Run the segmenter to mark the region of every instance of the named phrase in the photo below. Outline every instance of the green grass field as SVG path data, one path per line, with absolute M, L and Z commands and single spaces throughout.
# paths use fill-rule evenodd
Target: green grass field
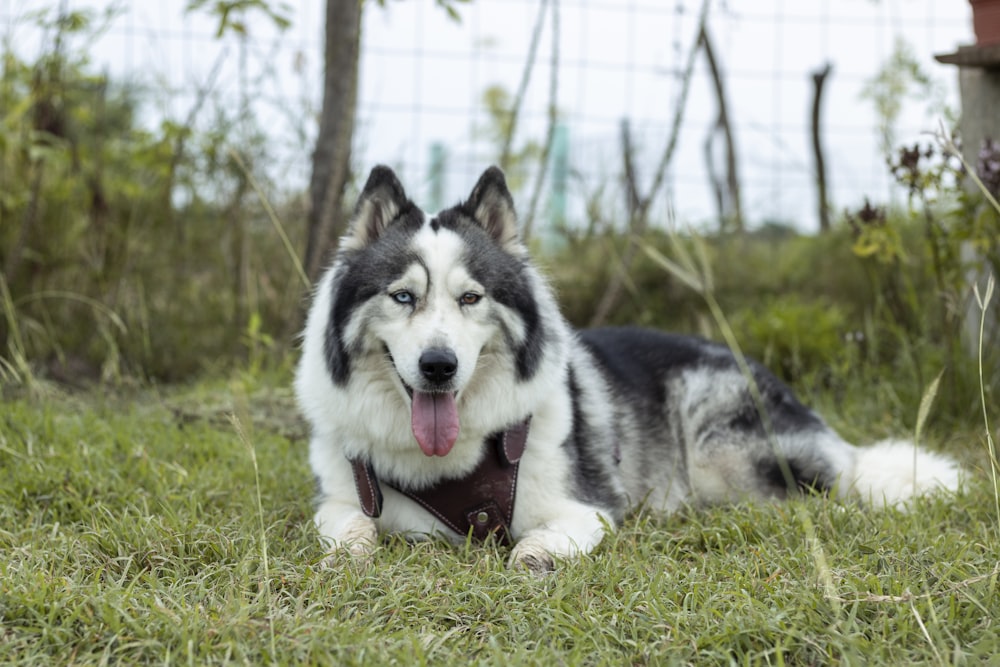
M 5 395 L 0 428 L 0 663 L 21 665 L 76 664 L 443 664 L 633 665 L 692 664 L 1000 664 L 997 503 L 975 423 L 969 426 L 968 449 L 958 452 L 975 478 L 962 495 L 919 500 L 911 512 L 871 512 L 818 497 L 787 502 L 690 511 L 669 518 L 634 517 L 590 557 L 561 565 L 555 574 L 541 578 L 505 569 L 506 549 L 389 541 L 366 566 L 344 560 L 325 570 L 311 519 L 314 489 L 306 458 L 306 443 L 288 391 L 235 383 L 123 396 L 94 393 L 71 395 L 45 388 Z M 959 434 L 936 444 L 953 448 Z

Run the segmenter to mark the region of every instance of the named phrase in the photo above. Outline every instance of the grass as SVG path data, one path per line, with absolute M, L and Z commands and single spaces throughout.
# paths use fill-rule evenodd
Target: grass
M 998 545 L 992 486 L 976 444 L 961 454 L 976 476 L 965 494 L 921 500 L 912 512 L 872 512 L 818 498 L 685 512 L 669 518 L 634 517 L 590 557 L 562 565 L 555 575 L 539 578 L 505 569 L 506 550 L 492 546 L 458 548 L 442 543 L 387 542 L 367 567 L 345 560 L 328 570 L 318 566 L 321 555 L 311 521 L 314 488 L 306 459 L 306 443 L 286 389 L 218 383 L 127 397 L 95 393 L 70 395 L 37 386 L 31 394 L 6 396 L 0 423 L 0 640 L 0 664 L 496 664 L 983 664 L 1000 655 Z M 809 517 L 811 545 L 799 515 Z

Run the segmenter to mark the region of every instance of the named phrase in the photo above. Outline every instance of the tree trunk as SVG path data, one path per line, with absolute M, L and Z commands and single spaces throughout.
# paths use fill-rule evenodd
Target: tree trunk
M 316 282 L 345 223 L 342 214 L 344 189 L 349 178 L 351 149 L 357 98 L 362 6 L 361 0 L 327 0 L 325 39 L 325 59 L 324 90 L 318 138 L 313 158 L 313 167 L 310 185 L 310 207 L 307 224 L 307 243 L 304 262 L 307 274 L 312 282 Z

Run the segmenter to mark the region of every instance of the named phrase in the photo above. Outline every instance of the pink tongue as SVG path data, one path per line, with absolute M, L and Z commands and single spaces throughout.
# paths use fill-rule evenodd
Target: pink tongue
M 449 453 L 459 434 L 459 423 L 455 399 L 453 393 L 431 393 L 414 391 L 411 408 L 411 425 L 412 431 L 423 452 L 428 456 L 444 456 Z

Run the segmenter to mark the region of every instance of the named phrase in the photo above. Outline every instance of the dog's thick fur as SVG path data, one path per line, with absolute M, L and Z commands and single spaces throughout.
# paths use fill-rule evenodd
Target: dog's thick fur
M 376 520 L 362 513 L 348 459 L 366 460 L 376 476 L 404 489 L 417 489 L 466 474 L 482 459 L 485 438 L 531 416 L 530 430 L 519 473 L 511 532 L 514 544 L 510 563 L 538 570 L 551 568 L 555 560 L 589 552 L 637 504 L 667 513 L 687 504 L 717 503 L 742 498 L 780 498 L 799 488 L 810 488 L 875 505 L 894 504 L 936 487 L 957 488 L 959 471 L 951 460 L 899 441 L 858 448 L 844 441 L 763 367 L 751 361 L 743 369 L 728 348 L 699 339 L 633 328 L 574 331 L 561 316 L 552 291 L 532 264 L 520 240 L 512 199 L 500 169 L 487 169 L 466 202 L 430 217 L 414 206 L 391 169 L 376 167 L 371 173 L 334 263 L 319 283 L 308 319 L 296 382 L 298 401 L 312 428 L 309 458 L 321 491 L 315 521 L 325 548 L 368 555 L 382 532 L 416 537 L 439 533 L 462 540 L 406 496 L 385 485 L 383 513 Z

